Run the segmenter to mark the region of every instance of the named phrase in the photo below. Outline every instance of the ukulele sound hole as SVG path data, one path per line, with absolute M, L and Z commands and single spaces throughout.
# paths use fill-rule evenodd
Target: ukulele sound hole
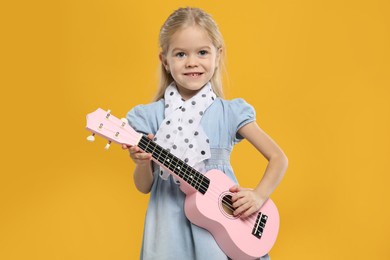
M 226 195 L 222 197 L 222 208 L 225 213 L 229 216 L 234 216 L 233 213 L 234 209 L 232 203 L 232 196 L 230 195 Z

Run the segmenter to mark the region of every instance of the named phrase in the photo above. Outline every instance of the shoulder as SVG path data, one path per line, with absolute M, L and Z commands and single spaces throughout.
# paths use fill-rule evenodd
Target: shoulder
M 238 113 L 236 112 L 242 113 L 244 112 L 251 113 L 255 114 L 255 110 L 252 105 L 251 105 L 242 98 L 237 98 L 229 100 L 224 99 L 218 97 L 213 104 L 211 108 L 217 109 L 221 109 L 226 112 L 229 113 Z
M 243 98 L 236 98 L 229 100 L 224 99 L 220 98 L 219 98 L 221 101 L 222 102 L 229 105 L 230 106 L 236 107 L 239 106 L 251 106 L 250 104 L 246 102 Z
M 155 134 L 164 117 L 164 109 L 165 103 L 163 99 L 147 104 L 142 104 L 138 105 L 133 108 L 128 112 L 126 117 L 130 125 L 135 129 L 140 132 L 147 133 L 145 134 L 151 133 Z
M 128 113 L 145 113 L 149 114 L 150 113 L 154 113 L 158 111 L 162 111 L 164 110 L 164 106 L 165 104 L 164 99 L 163 99 L 158 100 L 158 101 L 147 104 L 141 104 L 136 106 L 131 109 Z
M 218 97 L 213 103 L 206 111 L 206 112 L 202 118 L 202 125 L 206 128 L 206 133 L 211 136 L 218 135 L 219 144 L 226 143 L 230 146 L 242 140 L 241 136 L 237 135 L 238 130 L 243 126 L 251 122 L 255 121 L 256 116 L 254 108 L 243 99 L 241 98 L 237 98 L 230 100 L 223 99 Z M 220 129 L 224 131 L 216 131 L 216 129 Z

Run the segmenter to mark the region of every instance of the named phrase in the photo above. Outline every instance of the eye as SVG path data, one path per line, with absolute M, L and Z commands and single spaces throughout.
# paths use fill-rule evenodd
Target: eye
M 204 56 L 208 54 L 208 51 L 206 50 L 203 50 L 199 51 L 199 54 L 202 56 Z
M 179 58 L 183 58 L 185 55 L 185 53 L 183 52 L 179 52 L 174 55 Z

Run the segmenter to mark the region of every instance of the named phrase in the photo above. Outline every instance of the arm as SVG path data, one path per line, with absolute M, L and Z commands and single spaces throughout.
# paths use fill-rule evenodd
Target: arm
M 246 217 L 260 209 L 263 204 L 270 196 L 282 179 L 287 168 L 288 164 L 288 160 L 286 156 L 279 146 L 258 126 L 256 122 L 251 122 L 238 130 L 238 133 L 249 141 L 268 161 L 268 165 L 262 178 L 255 189 L 248 189 L 237 186 L 233 186 L 230 191 L 235 193 L 232 198 L 235 210 L 233 214 L 237 215 L 242 214 L 243 217 Z
M 130 146 L 122 145 L 122 149 L 129 149 L 130 156 L 136 165 L 133 177 L 136 188 L 142 193 L 146 194 L 150 192 L 153 181 L 153 177 L 151 161 L 152 155 L 148 153 L 142 152 L 138 146 Z M 151 139 L 154 137 L 150 133 L 147 138 Z

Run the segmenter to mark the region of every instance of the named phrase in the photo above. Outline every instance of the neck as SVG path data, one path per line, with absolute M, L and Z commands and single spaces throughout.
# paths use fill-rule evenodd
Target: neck
M 155 162 L 162 166 L 182 182 L 184 182 L 191 186 L 193 189 L 205 195 L 211 181 L 205 176 L 187 164 L 183 161 L 160 146 L 156 143 L 144 136 L 143 135 L 141 139 L 137 145 L 144 151 L 151 154 Z
M 176 85 L 177 89 L 183 100 L 185 100 L 185 101 L 190 99 L 196 95 L 202 90 L 204 86 L 197 90 L 193 90 L 185 89 L 182 87 L 178 85 Z

